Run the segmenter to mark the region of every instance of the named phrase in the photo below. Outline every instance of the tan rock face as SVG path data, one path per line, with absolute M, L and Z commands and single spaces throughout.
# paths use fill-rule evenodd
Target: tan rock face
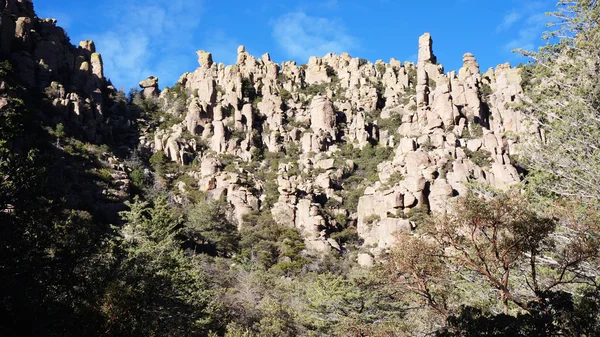
M 310 116 L 311 128 L 315 131 L 322 130 L 329 133 L 334 133 L 336 125 L 336 115 L 333 106 L 332 102 L 326 97 L 321 96 L 317 96 L 313 98 L 310 107 Z
M 91 54 L 96 52 L 96 50 L 95 43 L 91 40 L 85 40 L 80 42 L 79 47 L 85 50 Z
M 31 30 L 33 27 L 33 23 L 31 18 L 27 17 L 19 17 L 16 22 L 15 31 L 15 38 L 16 38 L 24 42 L 25 42 L 29 39 L 29 35 Z

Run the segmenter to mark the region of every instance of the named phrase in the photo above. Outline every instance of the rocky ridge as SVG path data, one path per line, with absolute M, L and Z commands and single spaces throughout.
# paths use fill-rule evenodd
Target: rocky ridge
M 311 57 L 306 65 L 298 65 L 294 62 L 274 63 L 268 54 L 256 59 L 240 45 L 236 64 L 227 66 L 213 62 L 211 53 L 198 51 L 199 68 L 190 73 L 183 74 L 174 88 L 149 92 L 147 81 L 141 82 L 145 97 L 153 97 L 164 111 L 182 121 L 155 131 L 152 137 L 143 135 L 140 143 L 154 152 L 161 151 L 171 160 L 182 165 L 193 163 L 187 173 L 196 183 L 192 188 L 205 192 L 212 198 L 227 198 L 240 227 L 245 215 L 254 211 L 268 211 L 278 223 L 298 228 L 303 234 L 309 247 L 317 250 L 344 249 L 334 238 L 336 232 L 354 226 L 370 254 L 361 256 L 364 265 L 384 251 L 395 241 L 394 232 L 411 230 L 416 225 L 411 216 L 421 211 L 445 212 L 450 199 L 467 192 L 467 182 L 479 182 L 502 190 L 520 181 L 519 173 L 510 158 L 518 152 L 516 135 L 536 133 L 516 107 L 522 92 L 520 70 L 505 63 L 482 74 L 474 56 L 466 52 L 461 70 L 446 73 L 433 54 L 433 41 L 428 33 L 419 38 L 419 63 L 392 61 L 372 63 L 346 54 L 329 54 L 322 58 Z M 371 172 L 355 173 L 365 169 L 365 160 L 371 162 Z M 357 164 L 356 155 L 364 161 Z M 187 190 L 183 182 L 179 190 Z
M 1 0 L 0 5 L 0 58 L 11 60 L 16 67 L 15 71 L 22 85 L 34 93 L 42 93 L 48 102 L 48 108 L 56 114 L 52 116 L 43 116 L 62 122 L 69 123 L 74 129 L 81 130 L 88 141 L 97 143 L 111 141 L 113 127 L 126 123 L 123 117 L 117 118 L 117 105 L 113 102 L 117 92 L 105 76 L 102 57 L 96 50 L 94 42 L 90 40 L 80 42 L 77 47 L 73 46 L 64 29 L 58 26 L 56 19 L 44 19 L 36 16 L 31 0 Z M 114 120 L 108 120 L 109 115 Z
M 153 153 L 161 153 L 182 167 L 175 184 L 179 200 L 197 190 L 214 199 L 227 199 L 233 219 L 242 227 L 247 215 L 257 212 L 268 213 L 277 223 L 300 229 L 309 248 L 319 251 L 344 250 L 348 237 L 357 234 L 365 252 L 358 259 L 366 265 L 392 245 L 397 231 L 411 231 L 418 223 L 418 215 L 424 212 L 445 212 L 451 198 L 467 193 L 467 182 L 478 182 L 503 190 L 521 180 L 511 157 L 517 154 L 519 137 L 538 134 L 517 108 L 522 91 L 520 69 L 503 64 L 482 74 L 473 54 L 465 53 L 461 70 L 446 73 L 435 57 L 431 35 L 425 34 L 418 39 L 418 64 L 394 60 L 371 62 L 345 54 L 311 58 L 304 66 L 289 61 L 278 65 L 266 54 L 257 59 L 240 46 L 236 64 L 227 66 L 213 62 L 210 52 L 198 51 L 199 69 L 182 75 L 175 87 L 160 91 L 157 78 L 151 76 L 140 83 L 142 99 L 157 105 L 166 122 L 156 127 L 143 127 L 139 140 L 141 147 Z M 113 131 L 135 122 L 119 111 L 116 90 L 104 76 L 103 63 L 92 41 L 82 41 L 78 47 L 72 46 L 64 30 L 56 25 L 56 19 L 38 19 L 29 0 L 2 0 L 0 4 L 1 18 L 0 57 L 12 59 L 21 82 L 34 92 L 43 92 L 53 113 L 44 117 L 67 123 L 74 129 L 80 129 L 85 139 L 92 142 L 106 142 L 113 138 Z M 114 170 L 128 171 L 114 157 Z
M 45 152 L 61 157 L 56 174 L 64 177 L 72 174 L 67 199 L 72 208 L 92 209 L 112 224 L 120 222 L 118 212 L 125 209 L 123 202 L 130 198 L 131 182 L 123 162 L 108 149 L 105 145 L 123 145 L 114 141 L 118 138 L 132 143 L 131 119 L 127 112 L 125 95 L 117 91 L 105 76 L 102 57 L 96 50 L 94 42 L 90 40 L 80 42 L 78 46 L 72 45 L 64 29 L 58 26 L 56 20 L 40 18 L 36 15 L 31 0 L 0 0 L 0 61 L 9 61 L 10 78 L 0 78 L 0 110 L 8 105 L 13 91 L 7 83 L 15 80 L 26 95 L 16 98 L 27 103 L 29 110 L 44 128 L 58 138 L 54 149 Z M 19 152 L 20 139 L 15 139 L 12 151 Z M 49 135 L 40 133 L 33 136 L 43 138 Z M 60 124 L 61 134 L 54 133 Z M 60 142 L 67 133 L 68 141 Z M 3 69 L 7 63 L 3 62 Z M 91 158 L 97 159 L 96 163 Z

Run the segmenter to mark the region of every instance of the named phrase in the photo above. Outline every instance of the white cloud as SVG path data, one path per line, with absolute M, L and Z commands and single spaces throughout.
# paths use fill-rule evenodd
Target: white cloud
M 114 85 L 121 87 L 121 86 L 130 87 L 150 74 L 149 66 L 150 56 L 149 38 L 140 32 L 134 30 L 130 32 L 108 32 L 98 36 L 94 39 L 99 50 L 102 54 L 104 63 L 105 75 L 110 78 Z
M 514 10 L 509 13 L 505 15 L 502 22 L 497 28 L 497 32 L 500 32 L 509 29 L 517 22 L 522 18 L 522 13 L 521 13 L 516 10 Z
M 277 44 L 286 52 L 287 56 L 304 61 L 311 56 L 323 56 L 330 52 L 336 53 L 349 52 L 358 45 L 355 38 L 345 33 L 344 26 L 339 20 L 310 16 L 302 12 L 292 12 L 279 17 L 273 23 L 273 36 Z
M 514 38 L 505 45 L 505 49 L 509 51 L 516 49 L 534 50 L 537 41 L 541 39 L 542 34 L 545 29 L 548 19 L 545 14 L 533 14 L 526 18 L 526 19 L 518 30 L 517 37 Z
M 93 37 L 99 51 L 103 56 L 106 77 L 110 77 L 115 86 L 136 87 L 138 82 L 150 75 L 158 76 L 161 82 L 161 86 L 165 84 L 172 84 L 185 70 L 186 59 L 195 60 L 195 55 L 181 47 L 188 45 L 198 26 L 203 10 L 200 1 L 172 0 L 166 2 L 159 0 L 138 0 L 126 5 L 122 5 L 111 12 L 110 16 L 114 22 L 110 25 L 111 30 L 103 32 Z

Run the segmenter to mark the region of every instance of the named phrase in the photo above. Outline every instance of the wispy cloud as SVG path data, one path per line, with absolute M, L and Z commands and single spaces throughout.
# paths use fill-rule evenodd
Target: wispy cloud
M 129 31 L 113 32 L 107 32 L 93 38 L 102 53 L 104 62 L 105 74 L 111 78 L 114 85 L 121 87 L 132 87 L 145 76 L 151 75 L 149 68 L 150 54 L 149 37 L 144 35 L 142 31 L 134 30 Z
M 185 62 L 180 62 L 183 57 L 194 59 L 193 54 L 188 55 L 189 51 L 182 48 L 194 33 L 199 24 L 199 18 L 202 14 L 203 8 L 200 1 L 172 0 L 166 2 L 159 0 L 136 0 L 112 12 L 111 16 L 114 21 L 110 30 L 102 32 L 93 37 L 105 63 L 105 73 L 109 75 L 116 86 L 135 87 L 139 81 L 150 75 L 158 76 L 162 83 L 172 83 L 184 70 Z M 122 13 L 129 13 L 125 17 Z
M 497 26 L 497 32 L 505 31 L 506 30 L 510 28 L 518 21 L 522 18 L 522 13 L 516 10 L 512 10 L 511 12 L 506 14 L 503 19 L 501 24 Z
M 345 32 L 345 27 L 341 21 L 334 19 L 310 16 L 303 12 L 293 12 L 281 16 L 272 22 L 273 36 L 277 44 L 284 50 L 288 57 L 294 58 L 302 61 L 306 60 L 311 56 L 323 56 L 330 52 L 339 53 L 352 51 L 358 44 L 357 39 L 351 36 Z
M 548 19 L 546 15 L 542 14 L 532 14 L 527 17 L 521 25 L 517 33 L 517 36 L 504 45 L 505 49 L 509 51 L 516 49 L 535 50 L 536 41 L 540 40 L 542 34 L 545 29 Z

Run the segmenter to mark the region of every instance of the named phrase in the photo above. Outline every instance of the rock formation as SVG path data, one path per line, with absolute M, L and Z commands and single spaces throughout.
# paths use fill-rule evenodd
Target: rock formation
M 143 90 L 142 89 L 142 94 L 144 98 L 149 99 L 158 97 L 159 93 L 158 78 L 157 78 L 153 76 L 149 76 L 146 80 L 140 82 L 139 85 Z
M 306 66 L 290 62 L 275 64 L 267 53 L 256 59 L 240 45 L 236 65 L 215 64 L 209 51 L 197 51 L 199 67 L 194 71 L 182 75 L 175 86 L 158 92 L 158 78 L 150 77 L 140 82 L 143 98 L 153 100 L 170 122 L 141 134 L 139 140 L 142 149 L 152 152 L 163 152 L 171 161 L 188 166 L 185 173 L 199 190 L 214 199 L 225 198 L 230 206 L 232 219 L 242 228 L 246 214 L 265 211 L 279 224 L 297 228 L 303 235 L 309 248 L 320 251 L 345 249 L 343 243 L 335 241 L 333 233 L 354 227 L 368 254 L 362 253 L 358 259 L 367 266 L 395 242 L 395 232 L 412 230 L 418 225 L 417 214 L 425 212 L 446 212 L 451 199 L 466 193 L 467 183 L 474 182 L 505 190 L 521 180 L 519 174 L 510 157 L 518 152 L 518 134 L 536 133 L 514 106 L 522 92 L 520 70 L 503 64 L 481 75 L 475 56 L 466 52 L 461 70 L 444 73 L 433 52 L 433 39 L 426 33 L 418 41 L 418 60 L 417 65 L 394 60 L 371 62 L 345 54 L 310 58 Z M 84 41 L 74 48 L 55 20 L 37 18 L 29 1 L 4 0 L 0 2 L 0 57 L 12 59 L 20 79 L 29 89 L 45 92 L 63 120 L 80 127 L 89 141 L 97 141 L 112 135 L 112 129 L 129 122 L 117 113 L 118 105 L 111 104 L 117 93 L 104 76 L 103 62 L 92 41 Z M 183 181 L 176 187 L 183 193 L 188 190 Z
M 359 236 L 374 257 L 382 253 L 395 241 L 395 232 L 414 230 L 413 210 L 446 212 L 451 199 L 467 192 L 467 182 L 479 182 L 503 190 L 518 182 L 520 177 L 510 158 L 517 148 L 515 139 L 507 136 L 507 132 L 535 132 L 511 106 L 521 92 L 519 70 L 504 64 L 481 75 L 475 57 L 469 53 L 465 54 L 461 71 L 445 73 L 434 56 L 431 35 L 425 34 L 419 40 L 419 59 L 416 65 L 395 61 L 373 63 L 346 55 L 329 54 L 322 58 L 311 57 L 307 65 L 298 66 L 293 61 L 275 65 L 267 54 L 257 60 L 240 45 L 236 65 L 214 64 L 209 52 L 198 51 L 200 67 L 192 73 L 184 74 L 178 84 L 186 90 L 184 123 L 155 133 L 155 140 L 143 144 L 154 151 L 163 151 L 173 162 L 188 163 L 193 157 L 203 165 L 200 173 L 189 173 L 197 178 L 201 189 L 214 197 L 227 196 L 241 227 L 244 214 L 254 211 L 269 211 L 277 223 L 298 228 L 303 234 L 309 247 L 316 250 L 343 249 L 329 237 L 339 228 L 355 226 Z M 352 160 L 368 149 L 389 150 L 392 155 L 374 164 L 376 171 L 363 173 L 376 177 L 374 181 L 361 183 L 354 189 L 347 179 L 364 169 Z M 245 169 L 245 162 L 259 160 L 257 152 L 281 158 L 279 166 L 272 169 L 262 166 L 273 177 L 267 182 L 258 171 Z M 219 165 L 216 158 L 237 158 L 235 174 Z M 362 191 L 355 210 L 344 206 L 353 194 Z M 164 107 L 174 104 L 168 89 L 159 94 Z M 186 141 L 185 133 L 198 137 L 207 146 L 198 146 L 197 140 Z M 275 184 L 276 190 L 266 191 L 267 184 Z M 362 260 L 369 264 L 370 259 L 363 255 Z M 271 205 L 265 201 L 276 198 Z
M 30 90 L 45 93 L 52 103 L 52 108 L 58 112 L 61 120 L 83 130 L 88 141 L 97 142 L 111 137 L 112 128 L 120 122 L 116 119 L 107 124 L 105 120 L 113 102 L 106 102 L 104 97 L 116 95 L 116 91 L 104 77 L 104 69 L 102 57 L 96 50 L 93 41 L 82 41 L 78 47 L 73 46 L 63 28 L 59 27 L 55 19 L 44 19 L 36 17 L 31 0 L 2 0 L 0 4 L 0 58 L 10 60 L 13 64 L 20 82 Z

